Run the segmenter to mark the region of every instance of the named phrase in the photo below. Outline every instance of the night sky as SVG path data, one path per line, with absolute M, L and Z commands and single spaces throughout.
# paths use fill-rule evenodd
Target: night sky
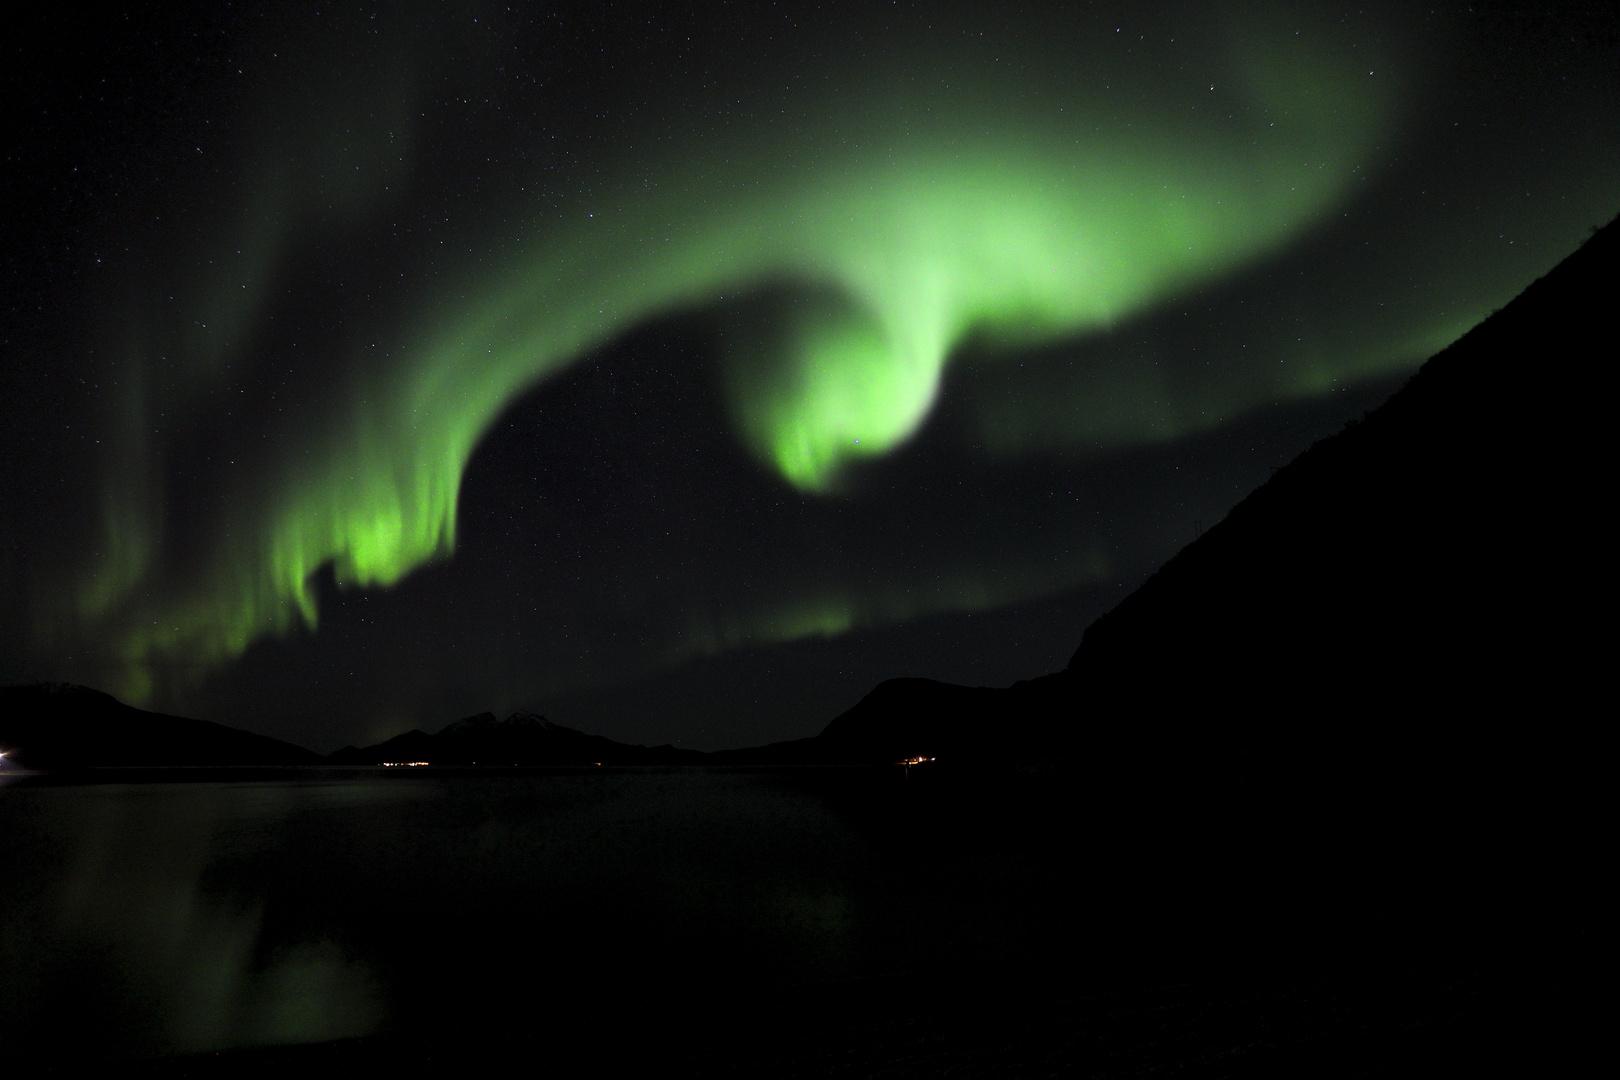
M 0 352 L 0 680 L 85 682 L 147 708 L 216 720 L 327 750 L 478 712 L 537 709 L 559 723 L 633 742 L 720 748 L 809 735 L 887 676 L 1002 685 L 1062 667 L 1088 624 L 1296 453 L 1381 401 L 1423 360 L 1508 300 L 1620 211 L 1620 38 L 1601 4 L 596 3 L 178 6 L 94 22 L 64 9 L 9 19 L 5 40 Z

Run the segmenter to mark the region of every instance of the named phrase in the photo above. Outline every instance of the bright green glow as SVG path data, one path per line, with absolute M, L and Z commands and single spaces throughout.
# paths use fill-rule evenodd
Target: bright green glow
M 535 219 L 520 253 L 470 275 L 395 337 L 385 363 L 359 356 L 362 388 L 289 425 L 262 473 L 235 487 L 184 581 L 158 595 L 139 589 L 142 541 L 125 542 L 81 592 L 82 613 L 123 627 L 124 653 L 135 668 L 169 657 L 207 664 L 240 654 L 256 637 L 317 619 L 310 575 L 329 562 L 343 585 L 387 585 L 453 547 L 459 479 L 479 438 L 514 396 L 643 321 L 683 308 L 713 308 L 725 328 L 723 389 L 740 436 L 756 456 L 801 490 L 830 491 L 849 462 L 894 450 L 925 421 L 949 356 L 963 343 L 1021 345 L 1103 329 L 1184 287 L 1216 278 L 1277 249 L 1342 201 L 1391 123 L 1393 86 L 1367 73 L 1365 53 L 1351 58 L 1312 35 L 1275 41 L 1251 37 L 1209 63 L 1209 85 L 1156 92 L 1156 82 L 1187 77 L 1144 61 L 1109 85 L 1017 82 L 969 70 L 948 89 L 936 75 L 842 98 L 861 108 L 779 133 L 769 128 L 725 146 L 693 141 L 665 164 L 640 162 L 590 190 L 566 219 Z M 1123 415 L 1120 441 L 1161 437 L 1153 423 Z M 763 327 L 749 320 L 750 297 L 785 296 Z

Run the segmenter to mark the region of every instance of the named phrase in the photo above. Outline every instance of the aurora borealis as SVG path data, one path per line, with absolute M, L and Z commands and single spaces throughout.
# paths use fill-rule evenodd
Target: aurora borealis
M 400 5 L 285 16 L 183 10 L 85 31 L 48 14 L 12 48 L 5 355 L 4 678 L 84 681 L 150 706 L 237 724 L 325 749 L 483 710 L 527 706 L 613 737 L 711 747 L 806 734 L 887 674 L 1009 682 L 1059 665 L 1087 621 L 1291 455 L 1377 402 L 1405 373 L 1554 264 L 1620 207 L 1620 74 L 1612 25 L 1590 7 L 1113 4 L 1020 6 L 717 4 L 670 12 L 653 5 Z

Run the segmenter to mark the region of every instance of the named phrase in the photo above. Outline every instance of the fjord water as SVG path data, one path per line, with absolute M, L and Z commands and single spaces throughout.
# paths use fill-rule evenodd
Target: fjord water
M 840 1006 L 857 1014 L 992 1008 L 1025 995 L 1046 998 L 1205 976 L 1357 965 L 1397 984 L 1425 965 L 1494 964 L 1541 931 L 1527 927 L 1524 880 L 1567 880 L 1568 851 L 1521 830 L 1525 808 L 1486 772 L 1346 768 L 1245 758 L 966 775 L 902 769 L 613 769 L 475 773 L 426 770 L 279 770 L 231 781 L 11 784 L 0 788 L 0 1033 L 10 1055 L 136 1058 L 371 1036 L 385 1047 L 523 1046 L 549 1058 L 641 1042 L 733 1045 L 767 1029 L 804 1031 Z
M 937 954 L 990 957 L 1055 944 L 1063 929 L 1041 917 L 1042 892 L 1053 878 L 1015 842 L 976 847 L 972 837 L 908 836 L 904 813 L 863 811 L 920 786 L 897 770 L 795 774 L 683 769 L 554 771 L 486 776 L 302 771 L 253 781 L 12 785 L 0 790 L 0 917 L 6 926 L 0 1036 L 11 1047 L 57 1043 L 123 1057 L 407 1032 L 438 1037 L 572 1039 L 580 1022 L 635 1027 L 708 1000 L 723 1010 L 739 997 L 916 968 Z

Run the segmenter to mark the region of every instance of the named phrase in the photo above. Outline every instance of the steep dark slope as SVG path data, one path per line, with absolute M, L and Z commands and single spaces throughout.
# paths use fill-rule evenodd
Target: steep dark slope
M 1428 362 L 1385 405 L 1299 456 L 1088 630 L 1066 670 L 999 691 L 904 679 L 885 683 L 815 738 L 748 753 L 776 761 L 887 761 L 910 753 L 1012 761 L 1116 750 L 1170 753 L 1288 744 L 1387 750 L 1391 745 L 1551 746 L 1581 734 L 1596 707 L 1599 636 L 1590 623 L 1608 608 L 1610 574 L 1596 544 L 1605 491 L 1601 378 L 1615 350 L 1612 307 L 1620 290 L 1620 227 L 1613 223 L 1512 302 Z
M 1613 355 L 1612 309 L 1620 278 L 1620 230 L 1613 223 L 1523 294 L 1427 363 L 1387 404 L 1303 454 L 1087 631 L 1060 684 L 1062 695 L 1108 703 L 1115 723 L 1149 737 L 1159 733 L 1197 741 L 1355 739 L 1373 730 L 1421 741 L 1471 739 L 1490 732 L 1492 721 L 1510 716 L 1515 741 L 1577 728 L 1596 680 L 1597 640 L 1588 620 L 1609 593 L 1608 570 L 1597 549 L 1599 507 L 1607 490 L 1598 406 L 1604 358 Z

